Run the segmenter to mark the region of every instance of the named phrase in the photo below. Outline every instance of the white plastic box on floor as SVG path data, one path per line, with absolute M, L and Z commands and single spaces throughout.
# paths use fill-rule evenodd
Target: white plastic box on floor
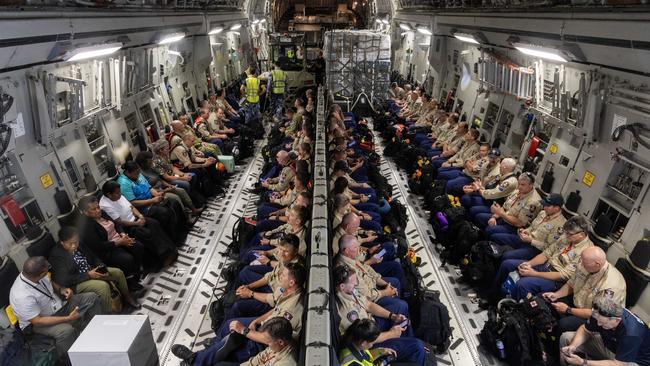
M 68 352 L 69 357 L 73 366 L 150 366 L 159 365 L 159 360 L 148 316 L 144 315 L 97 315 L 91 321 L 78 338 Z

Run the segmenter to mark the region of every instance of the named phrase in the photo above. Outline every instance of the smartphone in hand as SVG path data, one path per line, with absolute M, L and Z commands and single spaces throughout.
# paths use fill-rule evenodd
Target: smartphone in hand
M 386 251 L 387 250 L 383 249 L 378 253 L 374 255 L 377 259 L 378 259 L 382 258 L 386 253 Z

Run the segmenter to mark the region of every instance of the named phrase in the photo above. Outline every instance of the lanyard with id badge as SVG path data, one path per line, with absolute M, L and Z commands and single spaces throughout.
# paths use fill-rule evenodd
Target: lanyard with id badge
M 60 310 L 63 306 L 61 301 L 57 301 L 54 294 L 50 293 L 50 292 L 47 286 L 40 281 L 37 283 L 43 286 L 43 289 L 40 288 L 34 285 L 27 281 L 25 281 L 21 276 L 21 280 L 26 284 L 47 297 L 50 301 L 50 305 L 52 309 L 53 314 Z

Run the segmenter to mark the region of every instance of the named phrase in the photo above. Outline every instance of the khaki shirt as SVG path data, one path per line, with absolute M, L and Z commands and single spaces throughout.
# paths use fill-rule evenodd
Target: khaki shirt
M 340 246 L 339 247 L 339 242 L 342 236 L 346 235 L 346 234 L 345 230 L 341 227 L 339 222 L 339 225 L 336 226 L 334 233 L 332 243 L 332 250 L 334 257 L 338 254 Z
M 261 325 L 273 317 L 282 317 L 290 321 L 293 331 L 293 336 L 294 340 L 298 340 L 302 325 L 303 308 L 302 301 L 302 292 L 300 291 L 288 296 L 284 295 L 284 294 L 279 287 L 274 293 L 267 295 L 267 302 L 273 306 L 272 313 L 270 317 L 264 321 Z
M 269 190 L 276 191 L 286 191 L 289 187 L 289 183 L 294 180 L 295 174 L 295 170 L 290 166 L 285 166 L 282 170 L 278 178 L 273 179 L 269 180 L 271 183 L 268 188 Z
M 183 130 L 182 133 L 182 135 L 189 134 L 193 135 L 196 139 L 198 137 L 195 130 L 191 127 L 189 125 L 185 125 Z
M 440 133 L 437 137 L 437 143 L 441 145 L 444 143 L 448 142 L 448 140 L 452 139 L 456 132 L 457 124 L 451 125 L 447 123 L 445 123 L 441 129 Z
M 196 130 L 201 137 L 201 139 L 206 139 L 210 138 L 211 134 L 206 122 L 204 120 L 203 122 L 197 123 L 196 126 Z
M 569 246 L 566 239 L 566 236 L 563 235 L 560 240 L 552 242 L 542 253 L 547 259 L 547 264 L 552 267 L 552 270 L 560 273 L 561 279 L 565 281 L 573 277 L 582 252 L 584 250 L 589 247 L 593 246 L 593 244 L 589 238 L 586 238 L 582 241 L 572 246 Z
M 266 366 L 270 365 L 275 366 L 297 366 L 295 347 L 291 342 L 279 352 L 272 351 L 270 347 L 268 347 L 249 360 L 241 364 L 241 366 Z
M 533 189 L 529 192 L 520 196 L 519 190 L 516 190 L 508 197 L 503 206 L 504 209 L 508 215 L 514 216 L 523 223 L 522 227 L 528 225 L 537 215 L 541 207 L 541 198 L 535 189 Z
M 563 233 L 563 226 L 566 220 L 560 211 L 553 216 L 547 216 L 546 212 L 542 209 L 526 231 L 530 234 L 532 240 L 530 244 L 541 251 L 545 250 L 550 244 L 559 240 Z
M 182 168 L 187 168 L 192 164 L 192 160 L 190 154 L 190 148 L 187 148 L 184 143 L 181 143 L 172 150 L 170 154 L 170 162 L 177 164 Z
M 454 155 L 446 161 L 453 167 L 462 167 L 465 163 L 467 161 L 474 159 L 478 156 L 479 150 L 479 144 L 476 142 L 469 144 L 465 143 L 461 149 Z
M 517 177 L 513 174 L 498 178 L 499 184 L 495 187 L 491 189 L 487 189 L 482 192 L 482 197 L 486 199 L 494 200 L 506 197 L 513 193 L 517 188 L 518 182 Z M 499 166 L 494 167 L 498 170 Z M 484 187 L 486 186 L 484 183 Z M 492 172 L 489 173 L 492 174 Z
M 271 269 L 273 270 L 267 273 L 262 277 L 267 280 L 268 285 L 274 292 L 279 286 L 279 278 L 281 274 L 285 267 L 285 263 L 280 259 L 278 259 L 278 263 L 275 268 Z M 298 256 L 292 260 L 288 263 L 296 263 L 302 260 L 302 258 Z
M 369 266 L 357 260 L 338 254 L 336 265 L 346 265 L 355 270 L 359 281 L 358 289 L 361 294 L 373 301 L 375 301 L 380 298 L 379 290 L 377 288 L 377 281 L 382 277 Z
M 577 267 L 575 275 L 566 282 L 573 288 L 573 302 L 576 308 L 592 308 L 593 304 L 598 297 L 608 297 L 624 308 L 625 307 L 626 291 L 626 283 L 624 278 L 620 272 L 607 261 L 601 270 L 595 273 L 589 273 L 580 262 Z
M 489 159 L 487 156 L 482 158 L 477 157 L 474 161 L 473 159 L 473 165 L 472 169 L 463 168 L 463 173 L 469 177 L 475 179 L 473 180 L 479 179 L 479 178 L 481 174 L 488 165 L 489 163 Z
M 448 149 L 449 149 L 454 152 L 454 155 L 459 151 L 461 150 L 465 143 L 464 134 L 463 135 L 459 135 L 455 133 L 452 135 L 448 136 L 448 138 L 446 142 L 448 145 Z
M 339 331 L 342 335 L 352 323 L 357 319 L 372 319 L 367 307 L 369 300 L 355 289 L 355 290 L 351 295 L 339 290 L 338 289 L 336 298 L 338 314 L 341 320 L 339 324 Z

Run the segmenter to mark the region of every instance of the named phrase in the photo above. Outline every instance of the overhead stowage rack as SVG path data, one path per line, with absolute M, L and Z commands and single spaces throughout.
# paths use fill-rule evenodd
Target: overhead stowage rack
M 308 259 L 309 271 L 309 279 L 306 287 L 307 293 L 307 311 L 304 332 L 304 365 L 318 366 L 331 365 L 332 354 L 331 299 L 329 239 L 329 225 L 327 195 L 327 175 L 326 158 L 324 92 L 323 87 L 319 87 L 316 121 L 316 132 L 314 170 L 314 181 L 311 226 L 311 254 Z

